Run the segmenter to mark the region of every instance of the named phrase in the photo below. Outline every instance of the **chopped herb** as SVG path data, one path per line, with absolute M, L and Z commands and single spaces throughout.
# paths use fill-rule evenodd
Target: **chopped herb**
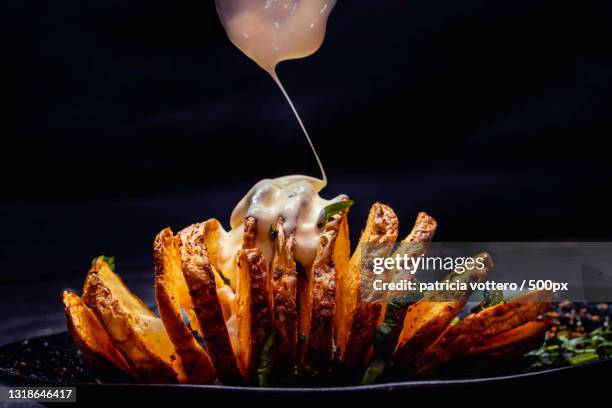
M 395 298 L 390 301 L 387 306 L 387 314 L 390 310 L 395 311 L 409 306 L 417 302 L 422 298 L 423 294 L 419 292 L 410 291 L 407 295 L 400 297 Z
M 385 354 L 386 349 L 389 342 L 389 337 L 393 331 L 395 324 L 391 324 L 384 322 L 377 327 L 374 342 L 374 347 L 376 351 L 380 351 L 380 354 Z
M 91 264 L 94 265 L 99 259 L 103 261 L 108 264 L 109 268 L 114 272 L 116 268 L 115 257 L 113 256 L 108 256 L 102 255 L 93 259 Z
M 491 291 L 486 291 L 483 293 L 484 299 L 486 303 L 486 307 L 491 307 L 504 302 L 503 291 L 501 290 L 495 290 Z
M 268 232 L 268 236 L 269 240 L 273 242 L 274 241 L 277 239 L 278 235 L 278 231 L 275 229 L 274 228 L 272 224 L 271 223 Z
M 323 224 L 327 223 L 330 219 L 330 218 L 339 213 L 348 209 L 354 204 L 354 200 L 345 200 L 341 201 L 335 202 L 326 206 L 323 210 L 324 214 L 323 219 Z
M 571 366 L 572 365 L 577 365 L 599 360 L 599 355 L 595 352 L 587 352 L 589 353 L 584 353 L 578 354 L 567 359 Z
M 400 316 L 400 311 L 417 302 L 422 296 L 422 294 L 414 292 L 410 292 L 405 296 L 392 299 L 388 304 L 387 304 L 383 323 L 377 327 L 374 345 L 376 353 L 383 356 L 388 355 L 391 345 L 389 344 L 393 330 L 397 325 L 397 321 Z
M 373 383 L 382 376 L 386 367 L 390 367 L 394 363 L 390 358 L 392 347 L 391 341 L 398 319 L 403 315 L 401 311 L 420 300 L 422 295 L 411 291 L 408 295 L 392 299 L 387 305 L 383 323 L 377 327 L 374 342 L 374 350 L 375 356 L 365 372 L 361 382 L 364 385 Z
M 560 367 L 572 365 L 576 365 L 612 357 L 612 326 L 600 327 L 584 335 L 571 338 L 567 338 L 567 332 L 559 332 L 555 338 L 545 340 L 541 347 L 526 354 L 525 357 L 533 360 L 530 370 L 554 367 Z
M 221 271 L 217 270 L 217 272 L 220 278 L 223 280 L 224 284 L 230 286 L 231 283 L 229 279 L 226 277 L 224 275 Z
M 298 277 L 300 277 L 307 281 L 308 281 L 308 276 L 307 272 L 304 267 L 301 263 L 296 261 L 296 269 Z
M 383 375 L 386 364 L 385 360 L 379 357 L 375 357 L 369 365 L 364 374 L 361 380 L 360 385 L 369 385 L 374 383 Z
M 450 326 L 454 326 L 458 324 L 460 321 L 460 317 L 458 316 L 456 316 L 451 320 L 450 325 Z
M 471 309 L 471 313 L 477 313 L 485 309 L 496 305 L 504 302 L 503 291 L 499 290 L 484 290 L 483 293 L 483 301 L 475 307 Z
M 269 336 L 264 346 L 261 357 L 260 361 L 260 365 L 257 371 L 258 381 L 260 387 L 268 387 L 270 380 L 270 375 L 272 371 L 274 361 L 273 356 L 274 347 L 275 341 L 275 332 L 272 332 Z

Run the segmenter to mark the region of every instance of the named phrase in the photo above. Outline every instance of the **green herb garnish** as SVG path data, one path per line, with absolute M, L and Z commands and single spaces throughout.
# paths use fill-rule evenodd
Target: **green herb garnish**
M 231 283 L 229 279 L 226 277 L 224 275 L 221 271 L 217 270 L 217 272 L 220 278 L 221 278 L 225 285 L 230 286 Z
M 323 208 L 324 215 L 323 218 L 323 224 L 327 223 L 333 216 L 348 209 L 354 204 L 354 200 L 343 200 L 336 202 L 332 203 Z
M 456 325 L 460 322 L 460 318 L 459 316 L 455 316 L 451 321 L 449 325 L 451 326 L 455 326 Z
M 274 228 L 272 224 L 271 223 L 268 232 L 268 239 L 273 242 L 277 239 L 278 235 L 278 231 L 275 229 Z
M 612 326 L 600 327 L 584 335 L 572 338 L 567 338 L 567 332 L 560 332 L 554 339 L 547 339 L 539 349 L 533 350 L 524 356 L 534 361 L 529 370 L 534 370 L 553 367 L 561 367 L 581 364 L 598 360 L 612 357 Z
M 258 383 L 260 387 L 268 387 L 274 361 L 273 351 L 275 342 L 275 332 L 272 332 L 269 336 L 265 344 L 262 352 L 260 361 L 260 365 L 257 371 Z
M 400 317 L 403 316 L 402 311 L 422 298 L 422 294 L 411 292 L 405 296 L 392 299 L 386 306 L 384 319 L 383 323 L 377 327 L 374 342 L 374 357 L 368 366 L 361 380 L 362 385 L 374 384 L 383 374 L 386 368 L 390 368 L 394 363 L 390 356 L 392 349 L 391 341 L 393 340 L 392 335 Z
M 499 290 L 484 290 L 483 293 L 483 301 L 473 308 L 471 309 L 471 313 L 477 313 L 485 309 L 496 305 L 504 302 L 503 291 Z
M 484 291 L 483 296 L 484 296 L 484 300 L 486 303 L 486 307 L 491 307 L 504 302 L 503 291 L 501 290 L 494 290 L 492 291 Z
M 402 316 L 401 311 L 415 303 L 422 298 L 422 294 L 414 292 L 409 292 L 406 296 L 394 298 L 387 304 L 383 323 L 377 327 L 375 338 L 374 346 L 376 354 L 380 356 L 387 356 L 389 353 L 391 337 L 395 327 L 397 326 L 397 320 Z
M 386 364 L 385 360 L 379 357 L 375 357 L 369 365 L 364 374 L 361 380 L 360 385 L 369 385 L 374 383 L 383 375 L 385 368 L 387 364 Z
M 92 267 L 98 260 L 101 260 L 105 262 L 114 273 L 116 268 L 115 257 L 113 256 L 108 256 L 102 255 L 93 259 L 91 263 Z
M 600 357 L 599 356 L 596 352 L 586 352 L 588 353 L 583 353 L 577 354 L 574 356 L 568 358 L 568 362 L 572 365 L 576 365 L 583 364 L 589 362 L 598 361 Z

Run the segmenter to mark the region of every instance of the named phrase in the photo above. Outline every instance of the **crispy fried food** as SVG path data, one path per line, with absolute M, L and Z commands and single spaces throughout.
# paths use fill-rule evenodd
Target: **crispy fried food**
M 294 373 L 297 363 L 298 318 L 297 311 L 297 276 L 296 263 L 293 256 L 295 241 L 295 232 L 293 231 L 286 237 L 284 229 L 284 221 L 281 217 L 277 222 L 276 229 L 275 251 L 272 263 L 272 282 L 273 296 L 276 355 L 275 369 L 281 375 Z
M 272 281 L 268 263 L 265 259 L 260 249 L 253 247 L 255 241 L 256 227 L 256 220 L 252 217 L 248 217 L 244 224 L 244 236 L 243 247 L 238 254 L 238 272 L 236 281 L 238 306 L 237 317 L 240 346 L 240 357 L 245 368 L 248 378 L 254 378 L 260 363 L 261 355 L 266 342 L 273 331 L 274 319 Z
M 161 320 L 128 288 L 114 271 L 113 258 L 99 257 L 94 261 L 86 279 L 82 298 L 67 290 L 63 295 L 69 330 L 84 359 L 103 373 L 118 373 L 146 383 L 221 383 L 243 385 L 256 381 L 264 387 L 271 378 L 284 385 L 309 377 L 320 383 L 336 368 L 344 382 L 355 378 L 367 367 L 361 383 L 370 383 L 385 375 L 408 374 L 429 375 L 442 364 L 453 363 L 476 366 L 516 358 L 531 348 L 548 328 L 549 322 L 534 320 L 551 306 L 551 291 L 536 291 L 517 296 L 506 302 L 479 310 L 456 324 L 451 324 L 471 295 L 471 284 L 482 281 L 494 265 L 488 253 L 477 254 L 471 267 L 465 264 L 442 280 L 467 284 L 468 290 L 431 291 L 421 298 L 410 293 L 373 290 L 373 280 L 381 278 L 367 270 L 377 257 L 419 257 L 425 253 L 437 228 L 437 220 L 423 212 L 419 213 L 412 231 L 402 242 L 403 246 L 391 255 L 398 232 L 398 219 L 391 207 L 378 203 L 372 206 L 358 246 L 351 258 L 346 205 L 335 203 L 321 211 L 326 220 L 316 227 L 320 232 L 316 257 L 302 257 L 304 236 L 277 212 L 266 239 L 251 209 L 232 217 L 233 230 L 227 234 L 215 218 L 192 225 L 174 235 L 169 228 L 162 230 L 154 240 L 155 292 Z M 390 269 L 382 278 L 387 282 L 414 278 L 411 270 Z M 295 253 L 308 264 L 304 266 L 295 260 Z M 247 214 L 242 227 L 234 225 Z M 313 227 L 311 218 L 305 225 Z
M 208 227 L 218 225 L 217 220 L 211 220 L 193 225 L 182 230 L 175 239 L 178 245 L 180 252 L 182 270 L 189 292 L 195 313 L 203 334 L 203 339 L 211 358 L 219 380 L 223 383 L 232 384 L 239 384 L 243 382 L 245 372 L 240 365 L 238 357 L 239 353 L 235 323 L 235 319 L 231 317 L 232 313 L 233 293 L 229 287 L 225 285 L 218 275 L 208 255 L 206 240 L 206 231 Z
M 125 358 L 113 344 L 111 338 L 94 313 L 91 309 L 87 307 L 80 297 L 71 291 L 63 291 L 63 298 L 69 331 L 76 345 L 81 352 L 83 360 L 87 362 L 97 372 L 104 376 L 112 376 L 118 373 L 136 380 L 140 379 L 134 371 L 129 365 Z
M 431 216 L 424 212 L 419 212 L 414 225 L 410 233 L 401 243 L 402 244 L 392 256 L 393 258 L 397 255 L 403 256 L 405 254 L 413 258 L 417 258 L 425 254 L 427 250 L 428 243 L 432 242 L 437 226 L 437 221 Z M 380 325 L 385 320 L 394 322 L 390 332 L 387 336 L 385 343 L 387 348 L 386 352 L 390 354 L 394 351 L 403 328 L 406 313 L 410 304 L 406 304 L 399 307 L 390 308 L 386 307 L 389 302 L 385 302 L 379 323 Z M 415 274 L 408 274 L 407 279 L 414 279 Z M 400 276 L 395 276 L 389 280 L 396 279 L 400 279 Z M 391 296 L 389 300 L 394 301 L 395 297 Z M 392 313 L 394 316 L 387 316 L 386 313 Z M 401 301 L 396 304 L 405 303 Z M 403 297 L 401 293 L 397 295 Z
M 203 338 L 193 306 L 187 285 L 182 272 L 179 245 L 169 227 L 159 232 L 154 242 L 155 288 L 156 299 L 160 315 L 177 352 L 181 358 L 190 383 L 203 384 L 213 383 L 216 378 L 215 369 L 207 351 L 195 339 L 190 328 L 183 319 L 183 311 L 187 314 L 191 327 Z
M 483 310 L 477 314 L 485 323 L 481 336 L 486 339 L 514 328 L 534 319 L 538 316 L 550 309 L 554 295 L 552 291 L 544 290 L 537 290 L 518 295 L 505 302 Z
M 397 238 L 398 232 L 398 221 L 397 217 L 391 208 L 381 203 L 376 203 L 371 208 L 366 225 L 355 251 L 346 270 L 339 274 L 338 281 L 338 304 L 334 321 L 336 346 L 338 347 L 338 358 L 342 366 L 349 369 L 362 367 L 366 362 L 371 349 L 377 327 L 383 312 L 383 302 L 379 300 L 364 300 L 361 292 L 372 287 L 362 280 L 362 266 L 372 254 L 362 253 L 362 244 L 393 244 Z M 373 249 L 377 256 L 388 256 L 391 250 L 391 245 L 384 245 L 379 249 Z
M 499 334 L 481 342 L 477 342 L 477 345 L 472 346 L 466 354 L 464 358 L 477 360 L 481 363 L 485 362 L 508 361 L 520 357 L 535 347 L 539 341 L 541 342 L 545 333 L 550 328 L 550 321 L 545 320 L 539 321 L 531 321 L 515 328 Z
M 350 252 L 350 242 L 347 218 L 348 210 L 332 216 L 324 226 L 319 239 L 319 247 L 313 264 L 305 274 L 299 280 L 299 330 L 301 341 L 299 361 L 301 370 L 308 375 L 313 376 L 326 372 L 330 369 L 333 358 L 333 323 L 335 307 L 336 283 L 336 277 L 348 267 Z
M 427 374 L 433 371 L 441 364 L 447 363 L 451 358 L 455 359 L 464 356 L 473 348 L 478 349 L 487 345 L 495 337 L 535 319 L 551 307 L 552 292 L 541 290 L 518 295 L 506 302 L 485 309 L 475 314 L 470 315 L 454 326 L 449 326 L 439 338 L 429 346 L 425 353 L 415 362 L 413 369 L 416 374 Z
M 426 294 L 423 299 L 408 308 L 404 321 L 403 328 L 398 340 L 394 355 L 397 363 L 397 367 L 401 370 L 411 370 L 413 365 L 436 339 L 448 328 L 451 321 L 461 310 L 471 294 L 471 290 L 450 292 L 446 291 L 433 291 Z M 474 256 L 474 258 L 483 258 L 483 268 L 475 266 L 460 274 L 453 273 L 446 279 L 462 281 L 468 283 L 482 281 L 494 265 L 489 253 L 481 253 Z
M 112 271 L 107 263 L 101 258 L 97 258 L 93 263 L 85 282 L 83 300 L 86 304 L 90 306 L 108 333 L 115 347 L 120 350 L 130 365 L 143 380 L 149 383 L 168 383 L 185 382 L 187 379 L 181 362 L 161 320 L 136 296 L 130 292 L 118 275 Z

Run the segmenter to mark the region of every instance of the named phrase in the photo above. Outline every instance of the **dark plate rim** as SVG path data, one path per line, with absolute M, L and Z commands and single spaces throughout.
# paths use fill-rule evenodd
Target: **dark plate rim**
M 470 378 L 430 380 L 413 380 L 367 385 L 363 385 L 328 387 L 269 387 L 265 388 L 249 386 L 178 384 L 150 384 L 128 383 L 105 383 L 85 382 L 65 383 L 69 386 L 73 385 L 79 387 L 110 388 L 127 389 L 168 388 L 202 390 L 241 393 L 255 393 L 259 394 L 272 393 L 276 394 L 325 393 L 388 391 L 404 389 L 423 388 L 450 387 L 498 383 L 513 380 L 520 380 L 564 373 L 570 370 L 585 369 L 596 366 L 609 365 L 612 369 L 612 358 L 606 359 L 574 366 L 568 366 L 515 374 Z M 35 384 L 58 385 L 58 383 L 21 376 L 3 368 L 0 368 L 0 380 L 7 381 L 14 384 Z M 27 339 L 16 342 L 5 344 L 0 347 L 16 345 Z M 29 340 L 48 338 L 50 336 L 41 336 Z M 55 333 L 61 334 L 66 332 Z

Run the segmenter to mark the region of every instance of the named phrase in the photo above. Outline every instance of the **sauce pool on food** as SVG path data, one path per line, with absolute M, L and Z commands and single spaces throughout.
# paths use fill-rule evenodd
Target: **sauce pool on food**
M 274 229 L 279 218 L 284 220 L 284 232 L 288 236 L 295 232 L 295 247 L 294 258 L 306 268 L 310 267 L 314 260 L 319 244 L 319 239 L 324 217 L 324 208 L 330 204 L 345 199 L 346 195 L 341 195 L 329 200 L 323 199 L 319 193 L 324 184 L 321 180 L 306 176 L 294 175 L 262 180 L 255 184 L 234 209 L 230 222 L 232 230 L 221 234 L 220 243 L 220 254 L 221 270 L 233 285 L 235 281 L 235 255 L 242 245 L 243 233 L 243 223 L 246 218 L 252 216 L 257 220 L 257 232 L 255 246 L 260 249 L 268 263 L 272 260 L 274 242 L 270 240 L 268 235 L 271 225 Z

